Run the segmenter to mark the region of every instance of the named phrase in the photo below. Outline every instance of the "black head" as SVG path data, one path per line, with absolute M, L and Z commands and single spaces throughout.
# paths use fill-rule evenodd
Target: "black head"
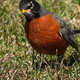
M 35 18 L 37 18 L 41 15 L 39 15 L 40 10 L 40 6 L 39 3 L 38 3 L 34 0 L 21 0 L 19 4 L 19 9 L 21 10 L 22 14 L 24 14 L 28 22 L 29 22 Z

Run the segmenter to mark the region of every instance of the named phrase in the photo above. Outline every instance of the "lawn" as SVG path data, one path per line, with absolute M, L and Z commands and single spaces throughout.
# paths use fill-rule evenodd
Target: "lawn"
M 19 4 L 20 0 L 0 0 L 0 80 L 80 80 L 80 60 L 79 53 L 77 53 L 75 49 L 70 46 L 68 47 L 66 52 L 65 53 L 64 63 L 63 67 L 65 68 L 61 69 L 61 59 L 60 57 L 57 61 L 57 57 L 55 56 L 44 55 L 44 58 L 43 63 L 40 69 L 36 68 L 37 67 L 39 62 L 40 62 L 40 57 L 38 52 L 34 51 L 34 64 L 32 67 L 33 55 L 32 57 L 33 52 L 33 48 L 31 46 L 28 42 L 25 36 L 24 23 L 25 25 L 25 18 L 21 13 L 19 9 Z M 69 28 L 73 30 L 75 29 L 78 30 L 80 29 L 80 0 L 35 0 L 38 2 L 44 7 L 48 10 L 49 10 L 57 14 L 63 18 L 66 22 L 67 23 Z M 79 34 L 77 35 L 76 35 L 75 39 L 80 51 L 80 34 Z M 51 69 L 51 66 L 51 59 L 53 64 Z M 33 68 L 34 66 L 34 70 Z

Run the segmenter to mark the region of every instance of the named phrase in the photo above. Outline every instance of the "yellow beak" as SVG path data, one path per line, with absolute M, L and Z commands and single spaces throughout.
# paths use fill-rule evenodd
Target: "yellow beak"
M 30 9 L 24 10 L 23 8 L 22 13 L 23 14 L 24 14 L 28 12 L 29 10 L 30 12 Z

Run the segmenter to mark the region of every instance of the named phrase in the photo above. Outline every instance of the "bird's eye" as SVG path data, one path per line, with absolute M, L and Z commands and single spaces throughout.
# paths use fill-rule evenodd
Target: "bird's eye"
M 28 9 L 32 9 L 34 5 L 31 1 L 27 8 Z
M 33 3 L 30 3 L 30 7 L 32 7 Z

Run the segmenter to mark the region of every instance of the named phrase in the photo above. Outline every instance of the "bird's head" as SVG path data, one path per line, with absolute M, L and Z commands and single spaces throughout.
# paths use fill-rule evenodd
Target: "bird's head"
M 25 15 L 26 18 L 28 22 L 29 22 L 35 18 L 38 18 L 39 17 L 39 13 L 40 7 L 39 3 L 38 3 L 34 0 L 21 0 L 19 4 L 19 8 L 21 11 L 23 15 Z

